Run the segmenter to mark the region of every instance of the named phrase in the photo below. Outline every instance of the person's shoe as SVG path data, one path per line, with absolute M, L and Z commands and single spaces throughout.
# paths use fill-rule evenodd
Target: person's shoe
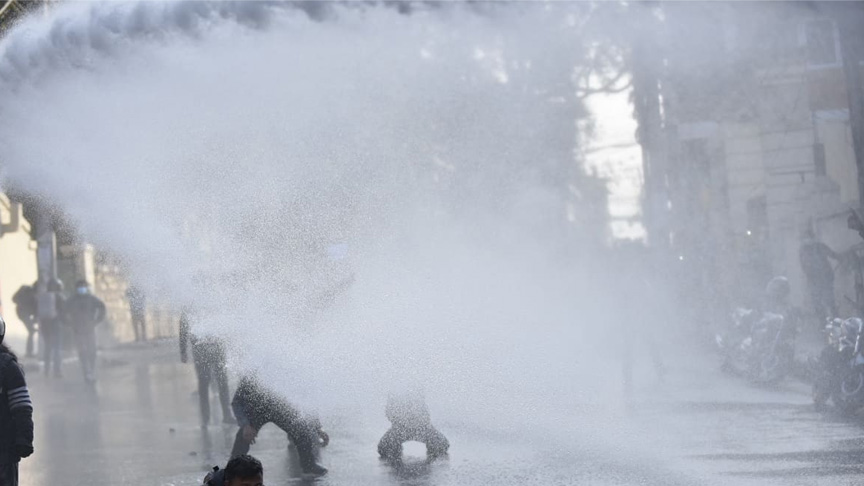
M 303 475 L 308 476 L 322 476 L 327 474 L 328 470 L 322 466 L 314 462 L 312 465 L 303 468 Z
M 228 416 L 224 416 L 222 421 L 224 425 L 225 424 L 232 425 L 236 425 L 237 423 L 236 419 L 232 417 Z

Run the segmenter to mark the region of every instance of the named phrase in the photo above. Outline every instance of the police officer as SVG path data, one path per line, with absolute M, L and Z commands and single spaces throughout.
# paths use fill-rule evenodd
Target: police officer
M 179 333 L 181 360 L 184 364 L 188 362 L 188 344 L 191 343 L 193 359 L 198 383 L 199 402 L 202 427 L 206 427 L 210 421 L 210 409 L 209 392 L 211 380 L 215 380 L 218 390 L 224 423 L 235 423 L 229 401 L 229 392 L 226 362 L 226 350 L 223 342 L 214 336 L 199 337 L 192 333 L 189 313 L 184 311 L 181 316 Z
M 64 305 L 64 314 L 66 323 L 72 327 L 85 381 L 94 384 L 97 353 L 96 342 L 96 326 L 104 320 L 106 313 L 105 304 L 91 293 L 89 284 L 84 280 L 80 280 L 76 283 L 75 294 Z
M 326 474 L 328 470 L 316 463 L 316 458 L 319 441 L 327 441 L 326 435 L 320 431 L 320 424 L 317 420 L 305 417 L 282 397 L 264 386 L 254 376 L 246 376 L 241 379 L 232 401 L 232 406 L 240 428 L 237 433 L 231 454 L 232 458 L 247 454 L 261 428 L 268 423 L 272 423 L 284 431 L 296 448 L 303 473 L 318 476 Z
M 2 341 L 5 336 L 6 326 L 5 322 L 0 316 L 0 486 L 18 486 L 18 464 L 21 459 L 30 456 L 33 452 L 33 423 L 32 419 L 33 407 L 22 369 L 18 363 L 15 355 Z

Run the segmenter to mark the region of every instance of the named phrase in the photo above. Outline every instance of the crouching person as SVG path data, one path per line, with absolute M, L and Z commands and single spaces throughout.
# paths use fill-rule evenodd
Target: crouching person
M 0 486 L 18 486 L 18 466 L 20 459 L 28 457 L 33 453 L 33 423 L 32 419 L 33 407 L 23 372 L 14 353 L 2 342 L 5 335 L 5 321 L 0 317 Z
M 230 460 L 226 466 L 226 468 L 221 470 L 217 467 L 204 478 L 203 486 L 263 486 L 263 466 L 259 460 L 249 455 L 241 455 Z
M 232 451 L 231 456 L 236 457 L 247 454 L 261 428 L 268 423 L 272 423 L 287 433 L 289 439 L 295 446 L 304 475 L 325 475 L 328 471 L 317 463 L 317 451 L 322 438 L 318 431 L 320 424 L 306 418 L 286 400 L 271 390 L 263 386 L 255 377 L 247 376 L 241 379 L 232 401 L 232 407 L 239 426 Z
M 391 423 L 391 427 L 381 439 L 378 445 L 378 451 L 380 456 L 385 459 L 398 461 L 402 459 L 403 443 L 410 441 L 416 441 L 425 444 L 427 449 L 427 456 L 430 460 L 446 455 L 449 448 L 449 443 L 445 436 L 432 425 L 428 408 L 422 395 L 417 393 L 389 397 L 385 412 L 386 416 Z

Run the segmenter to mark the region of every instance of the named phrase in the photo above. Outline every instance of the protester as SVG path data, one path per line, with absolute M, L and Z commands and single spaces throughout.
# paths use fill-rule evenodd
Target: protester
M 94 383 L 97 353 L 96 342 L 96 326 L 104 320 L 106 313 L 105 305 L 100 299 L 91 294 L 89 284 L 83 280 L 79 280 L 76 284 L 76 293 L 64 305 L 65 322 L 72 327 L 84 377 L 88 383 Z
M 263 486 L 263 466 L 259 460 L 249 455 L 241 455 L 230 459 L 224 470 L 217 467 L 205 477 L 202 486 Z
M 432 425 L 428 408 L 422 395 L 418 392 L 410 392 L 396 396 L 391 396 L 388 400 L 385 410 L 386 417 L 391 423 L 391 427 L 381 439 L 378 445 L 379 455 L 383 458 L 396 461 L 401 460 L 404 442 L 417 441 L 426 445 L 428 458 L 433 459 L 446 455 L 449 449 L 449 443 L 445 436 Z
M 0 486 L 18 486 L 18 465 L 21 459 L 30 456 L 33 452 L 33 423 L 32 419 L 33 407 L 23 372 L 14 353 L 3 343 L 6 329 L 5 321 L 0 316 L 0 385 L 2 389 L 0 396 Z
M 38 299 L 35 291 L 38 287 L 38 282 L 34 286 L 34 297 L 37 301 L 37 319 L 39 323 L 39 331 L 41 338 L 41 345 L 43 349 L 44 373 L 48 377 L 52 370 L 56 378 L 62 377 L 62 365 L 63 315 L 65 303 L 63 295 L 63 282 L 56 278 L 51 278 L 46 285 L 46 291 Z
M 261 428 L 268 423 L 272 423 L 284 431 L 296 448 L 303 474 L 316 475 L 325 475 L 328 470 L 316 463 L 319 441 L 327 436 L 320 434 L 320 422 L 304 416 L 285 399 L 263 385 L 254 376 L 246 376 L 241 379 L 231 404 L 240 427 L 237 433 L 231 455 L 235 457 L 247 454 Z
M 26 285 L 22 285 L 13 296 L 12 300 L 16 307 L 16 313 L 18 317 L 24 325 L 27 331 L 27 339 L 25 356 L 29 358 L 34 356 L 34 337 L 37 330 L 37 308 L 36 291 L 35 286 Z
M 126 293 L 126 297 L 129 303 L 131 319 L 136 342 L 147 341 L 146 320 L 146 298 L 143 292 L 138 288 L 134 286 L 129 286 Z
M 206 427 L 210 421 L 210 408 L 209 393 L 211 381 L 215 379 L 223 414 L 223 423 L 235 423 L 231 410 L 226 362 L 226 350 L 223 342 L 214 336 L 199 337 L 192 333 L 189 313 L 184 311 L 181 316 L 179 333 L 181 360 L 184 364 L 188 362 L 188 344 L 191 343 L 193 359 L 198 383 L 199 402 L 201 418 L 201 426 Z

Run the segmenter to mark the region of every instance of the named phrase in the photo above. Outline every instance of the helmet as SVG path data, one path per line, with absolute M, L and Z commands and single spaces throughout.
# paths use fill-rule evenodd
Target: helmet
M 778 300 L 783 300 L 787 298 L 791 292 L 791 287 L 787 278 L 782 276 L 778 276 L 771 279 L 766 286 L 766 293 L 770 298 Z
M 6 325 L 5 321 L 1 316 L 0 318 L 0 343 L 2 343 L 5 336 L 6 329 Z

